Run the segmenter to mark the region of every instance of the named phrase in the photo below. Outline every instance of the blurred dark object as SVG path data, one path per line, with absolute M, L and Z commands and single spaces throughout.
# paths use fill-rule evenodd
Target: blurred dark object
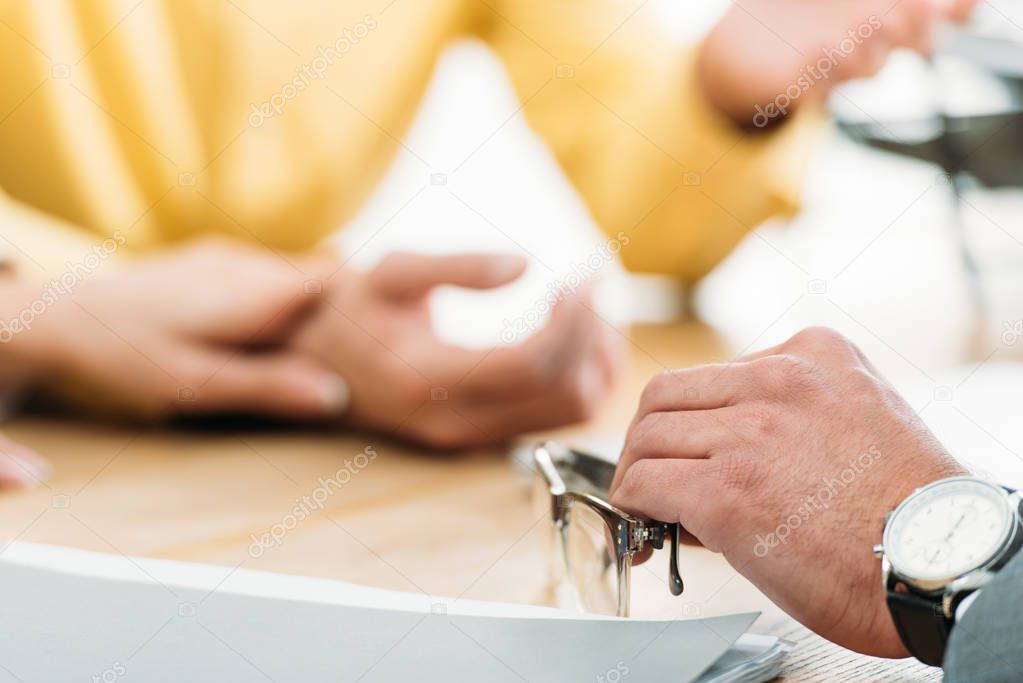
M 998 37 L 961 32 L 951 37 L 939 56 L 962 60 L 989 75 L 1002 91 L 998 106 L 960 114 L 948 111 L 943 104 L 943 88 L 956 88 L 955 84 L 943 82 L 941 72 L 933 60 L 929 64 L 935 105 L 932 114 L 921 118 L 881 121 L 870 119 L 866 121 L 847 118 L 838 109 L 833 112 L 838 128 L 852 139 L 866 146 L 935 164 L 949 180 L 955 215 L 953 226 L 975 313 L 980 320 L 988 315 L 988 302 L 983 290 L 980 267 L 968 240 L 962 210 L 963 195 L 971 184 L 989 188 L 1023 188 L 1023 43 Z
M 932 119 L 903 122 L 838 122 L 839 128 L 851 138 L 867 146 L 900 154 L 937 164 L 951 180 L 964 173 L 984 186 L 993 188 L 1006 187 L 1023 188 L 1023 111 L 1015 110 L 983 115 L 956 116 L 941 114 Z
M 1023 61 L 1023 44 L 1001 39 L 980 37 L 960 32 L 950 41 L 943 53 L 963 59 L 995 76 L 1004 88 L 1009 106 L 998 111 L 957 115 L 938 109 L 929 117 L 912 120 L 888 121 L 857 121 L 845 119 L 836 112 L 837 126 L 850 138 L 871 147 L 892 152 L 938 165 L 953 182 L 964 173 L 985 187 L 1023 187 Z

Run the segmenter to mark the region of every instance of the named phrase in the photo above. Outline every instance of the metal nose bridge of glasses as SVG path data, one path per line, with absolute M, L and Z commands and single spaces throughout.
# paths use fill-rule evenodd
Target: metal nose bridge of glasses
M 608 489 L 614 473 L 614 465 L 604 459 L 574 450 L 553 442 L 547 442 L 534 447 L 533 458 L 538 474 L 544 478 L 550 494 L 551 520 L 556 530 L 562 531 L 568 521 L 568 511 L 571 503 L 583 505 L 597 514 L 607 526 L 609 537 L 613 541 L 618 585 L 617 616 L 629 616 L 629 569 L 633 556 L 649 546 L 657 550 L 662 549 L 667 540 L 670 549 L 668 579 L 669 591 L 676 596 L 681 595 L 684 588 L 678 565 L 679 524 L 637 518 L 618 509 L 607 502 Z

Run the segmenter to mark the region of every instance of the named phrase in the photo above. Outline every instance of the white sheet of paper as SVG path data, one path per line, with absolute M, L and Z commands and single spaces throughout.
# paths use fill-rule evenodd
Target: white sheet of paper
M 692 681 L 720 657 L 757 617 L 756 613 L 674 622 L 579 618 L 553 609 L 438 598 L 374 589 L 335 581 L 104 554 L 15 542 L 0 557 L 0 590 L 5 636 L 0 641 L 0 682 L 108 680 L 179 681 L 363 681 L 367 683 L 413 680 L 424 683 L 470 680 L 521 682 L 610 680 L 628 670 L 635 680 Z

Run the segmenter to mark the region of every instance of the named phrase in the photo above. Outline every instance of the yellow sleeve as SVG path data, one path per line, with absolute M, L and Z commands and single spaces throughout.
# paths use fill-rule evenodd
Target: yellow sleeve
M 31 283 L 46 283 L 72 278 L 76 281 L 100 268 L 109 269 L 119 260 L 117 252 L 125 243 L 124 236 L 118 233 L 108 239 L 95 235 L 79 227 L 16 201 L 0 191 L 0 263 L 15 270 L 19 278 Z
M 816 116 L 809 106 L 772 131 L 745 132 L 706 103 L 695 75 L 695 50 L 676 47 L 656 26 L 647 3 L 610 0 L 507 0 L 480 4 L 479 33 L 505 63 L 531 125 L 545 138 L 602 229 L 611 237 L 623 232 L 628 239 L 620 254 L 630 270 L 668 274 L 693 282 L 709 272 L 748 232 L 770 216 L 795 213 Z

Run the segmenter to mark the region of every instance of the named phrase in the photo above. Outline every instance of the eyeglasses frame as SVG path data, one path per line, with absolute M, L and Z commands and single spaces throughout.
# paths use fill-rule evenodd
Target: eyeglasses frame
M 567 525 L 570 505 L 577 502 L 594 512 L 605 522 L 613 540 L 616 560 L 617 594 L 616 616 L 629 617 L 630 608 L 631 578 L 631 558 L 649 546 L 656 550 L 662 549 L 667 541 L 670 549 L 668 585 L 671 593 L 676 596 L 683 594 L 684 586 L 678 566 L 679 524 L 638 518 L 619 509 L 597 495 L 569 489 L 556 465 L 556 459 L 570 453 L 577 460 L 582 459 L 587 465 L 598 468 L 614 466 L 609 462 L 574 449 L 569 449 L 558 443 L 549 441 L 537 445 L 533 450 L 533 459 L 537 472 L 545 479 L 549 489 L 551 521 L 558 537 L 565 567 L 569 566 L 568 553 Z M 572 584 L 579 605 L 583 604 L 576 585 Z

